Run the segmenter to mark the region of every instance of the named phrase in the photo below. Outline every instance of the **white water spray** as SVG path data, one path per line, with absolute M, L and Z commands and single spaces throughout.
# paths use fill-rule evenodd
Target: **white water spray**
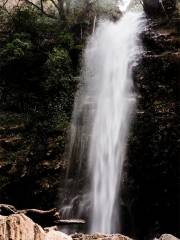
M 118 22 L 112 22 L 108 20 L 101 21 L 92 36 L 89 40 L 84 53 L 83 72 L 82 76 L 83 80 L 82 84 L 76 98 L 71 131 L 70 155 L 75 157 L 78 152 L 80 165 L 82 167 L 86 150 L 88 149 L 88 168 L 90 179 L 90 193 L 85 195 L 89 196 L 91 212 L 90 217 L 91 224 L 89 232 L 113 233 L 120 230 L 117 225 L 119 218 L 119 203 L 120 199 L 117 199 L 120 189 L 120 183 L 122 175 L 122 170 L 126 152 L 128 134 L 133 112 L 136 104 L 136 96 L 134 90 L 132 75 L 133 73 L 133 68 L 136 64 L 141 52 L 141 48 L 139 42 L 139 36 L 143 29 L 144 25 L 144 17 L 142 13 L 130 12 L 126 12 Z M 130 1 L 119 1 L 119 8 L 126 10 L 129 5 Z M 85 211 L 85 205 L 82 210 Z M 79 206 L 83 206 L 80 202 Z
M 118 3 L 117 4 L 121 12 L 125 12 L 130 4 L 131 2 L 131 0 L 118 0 Z
M 86 66 L 87 74 L 86 79 L 91 90 L 93 89 L 94 108 L 92 112 L 93 116 L 93 123 L 90 143 L 89 160 L 89 169 L 91 177 L 91 185 L 92 189 L 91 200 L 92 201 L 91 232 L 112 233 L 116 231 L 119 213 L 117 198 L 119 191 L 123 165 L 125 158 L 128 132 L 131 118 L 136 101 L 136 98 L 133 89 L 132 70 L 137 60 L 139 53 L 138 38 L 142 28 L 142 14 L 137 13 L 127 12 L 119 22 L 115 23 L 107 21 L 100 24 L 88 45 L 86 51 Z

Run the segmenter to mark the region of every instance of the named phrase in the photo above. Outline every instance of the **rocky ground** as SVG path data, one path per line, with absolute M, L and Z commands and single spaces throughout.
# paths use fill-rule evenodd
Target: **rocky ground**
M 0 215 L 0 240 L 133 240 L 128 237 L 124 236 L 120 234 L 106 235 L 99 234 L 89 235 L 81 234 L 67 235 L 60 231 L 59 231 L 57 227 L 45 228 L 44 229 L 39 225 L 34 222 L 24 214 L 22 213 L 20 214 L 13 214 L 9 216 L 4 216 Z M 179 239 L 171 235 L 166 234 L 161 236 L 159 240 L 177 240 Z
M 53 209 L 46 211 L 36 209 L 32 209 L 18 210 L 12 205 L 0 204 L 0 240 L 133 240 L 133 239 L 123 235 L 119 234 L 101 234 L 97 233 L 89 235 L 89 234 L 78 233 L 74 233 L 70 235 L 65 234 L 62 230 L 64 225 L 70 224 L 69 227 L 73 224 L 81 224 L 86 222 L 78 220 L 62 220 L 59 212 L 57 209 Z M 177 240 L 179 239 L 169 234 L 165 234 L 158 238 L 153 239 L 155 240 Z

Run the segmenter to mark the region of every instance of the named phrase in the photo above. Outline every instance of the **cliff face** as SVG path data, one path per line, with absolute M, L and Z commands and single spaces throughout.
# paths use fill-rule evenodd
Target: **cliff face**
M 121 208 L 125 211 L 124 219 L 128 219 L 124 223 L 124 229 L 125 233 L 132 231 L 138 239 L 147 239 L 166 231 L 180 236 L 180 218 L 179 213 L 180 207 L 179 188 L 180 190 L 179 157 L 180 152 L 179 131 L 180 127 L 179 114 L 180 86 L 180 19 L 177 15 L 168 20 L 162 19 L 148 20 L 147 28 L 142 35 L 142 39 L 144 47 L 144 54 L 141 61 L 135 71 L 135 82 L 137 91 L 139 95 L 137 117 L 133 127 L 129 145 L 128 160 L 125 167 L 126 169 L 125 183 L 123 192 L 123 197 L 125 206 Z M 126 227 L 131 225 L 131 230 Z M 130 218 L 132 222 L 128 222 Z

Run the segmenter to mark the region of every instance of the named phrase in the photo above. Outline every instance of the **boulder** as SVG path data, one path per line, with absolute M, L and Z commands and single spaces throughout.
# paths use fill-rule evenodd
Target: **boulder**
M 179 239 L 174 236 L 169 234 L 165 234 L 161 236 L 159 240 L 177 240 Z
M 14 214 L 7 217 L 5 216 L 0 216 L 0 240 L 4 240 L 8 239 L 15 240 L 44 240 L 45 236 L 45 232 L 44 231 L 40 226 L 35 223 L 29 218 L 23 214 Z
M 54 228 L 50 228 L 46 231 L 40 226 L 34 222 L 32 220 L 22 213 L 18 214 L 13 214 L 9 216 L 0 216 L 0 240 L 5 240 L 9 239 L 14 240 L 71 240 L 73 239 L 69 236 L 61 232 L 55 230 Z

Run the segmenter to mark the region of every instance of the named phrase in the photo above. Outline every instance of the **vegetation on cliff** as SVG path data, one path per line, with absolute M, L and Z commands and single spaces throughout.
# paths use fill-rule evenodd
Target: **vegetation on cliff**
M 50 207 L 55 204 L 58 197 L 58 193 L 57 189 L 62 188 L 66 165 L 66 161 L 64 157 L 65 144 L 67 141 L 67 133 L 72 112 L 74 97 L 79 79 L 82 49 L 88 36 L 93 31 L 95 17 L 105 13 L 107 8 L 111 12 L 109 3 L 105 6 L 100 1 L 69 1 L 65 0 L 51 1 L 31 1 L 27 0 L 13 1 L 1 0 L 0 3 L 0 201 L 14 204 L 18 207 Z
M 86 36 L 92 24 L 90 15 L 81 19 L 81 12 L 65 21 L 61 21 L 62 17 L 57 19 L 42 13 L 35 7 L 25 2 L 19 6 L 15 5 L 12 9 L 3 4 L 0 9 L 0 20 L 1 24 L 0 37 L 0 74 L 1 78 L 0 85 L 0 121 L 1 125 L 0 130 L 0 193 L 0 201 L 12 203 L 20 207 L 25 206 L 38 207 L 52 205 L 57 194 L 54 188 L 59 188 L 61 184 L 60 178 L 63 178 L 65 163 L 63 156 L 68 126 L 70 121 L 74 97 L 78 81 L 76 76 L 79 74 L 79 59 Z

